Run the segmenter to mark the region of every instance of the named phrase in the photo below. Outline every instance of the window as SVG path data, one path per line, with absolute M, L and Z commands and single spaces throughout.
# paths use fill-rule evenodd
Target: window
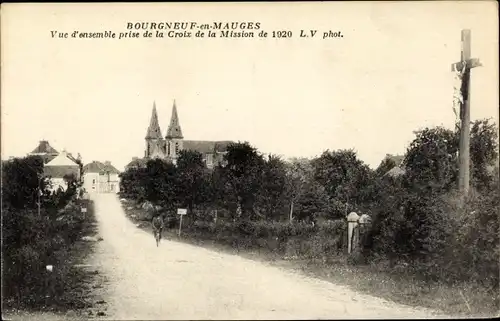
M 165 143 L 167 144 L 167 155 L 170 155 L 171 153 L 170 147 L 170 143 L 169 142 Z
M 179 151 L 179 144 L 177 141 L 175 144 L 175 154 L 178 155 Z
M 96 180 L 94 178 L 92 181 L 92 184 L 95 184 L 96 182 Z

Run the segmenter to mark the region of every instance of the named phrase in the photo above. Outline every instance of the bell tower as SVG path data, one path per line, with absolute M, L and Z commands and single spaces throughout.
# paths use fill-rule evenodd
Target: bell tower
M 145 158 L 163 157 L 165 156 L 164 149 L 164 142 L 159 124 L 156 105 L 154 101 L 153 106 L 152 115 L 145 139 L 146 141 Z
M 183 148 L 183 137 L 176 106 L 176 102 L 174 99 L 171 118 L 170 123 L 166 136 L 166 153 L 167 157 L 175 162 L 180 152 Z

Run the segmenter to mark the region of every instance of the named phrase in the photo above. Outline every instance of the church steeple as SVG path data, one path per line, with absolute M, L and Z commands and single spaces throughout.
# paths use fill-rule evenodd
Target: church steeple
M 166 137 L 168 139 L 176 138 L 177 139 L 183 139 L 182 131 L 179 122 L 179 120 L 177 112 L 176 103 L 174 99 L 171 120 L 168 129 Z
M 161 129 L 160 129 L 155 101 L 153 104 L 152 116 L 151 117 L 150 124 L 147 131 L 146 138 L 147 139 L 162 139 Z

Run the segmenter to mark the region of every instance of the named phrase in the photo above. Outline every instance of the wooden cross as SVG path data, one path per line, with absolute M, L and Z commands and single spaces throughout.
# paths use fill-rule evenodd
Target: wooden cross
M 476 58 L 471 58 L 471 31 L 466 29 L 461 32 L 461 60 L 451 65 L 452 72 L 460 72 L 462 75 L 461 92 L 462 100 L 460 108 L 460 118 L 461 122 L 460 129 L 459 166 L 459 189 L 463 196 L 468 195 L 470 180 L 470 69 L 481 66 L 481 62 Z

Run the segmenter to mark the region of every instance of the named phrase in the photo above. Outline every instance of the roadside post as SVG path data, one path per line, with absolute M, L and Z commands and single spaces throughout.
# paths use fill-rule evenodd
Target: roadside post
M 183 216 L 187 214 L 187 209 L 183 209 L 179 208 L 177 211 L 177 214 L 180 215 L 180 221 L 178 234 L 179 238 L 181 234 L 182 224 Z
M 84 220 L 86 218 L 87 208 L 85 207 L 81 207 L 81 213 L 83 213 Z
M 349 255 L 352 251 L 355 244 L 354 235 L 355 229 L 358 225 L 359 216 L 354 212 L 351 212 L 351 213 L 347 215 L 348 229 L 348 253 Z

